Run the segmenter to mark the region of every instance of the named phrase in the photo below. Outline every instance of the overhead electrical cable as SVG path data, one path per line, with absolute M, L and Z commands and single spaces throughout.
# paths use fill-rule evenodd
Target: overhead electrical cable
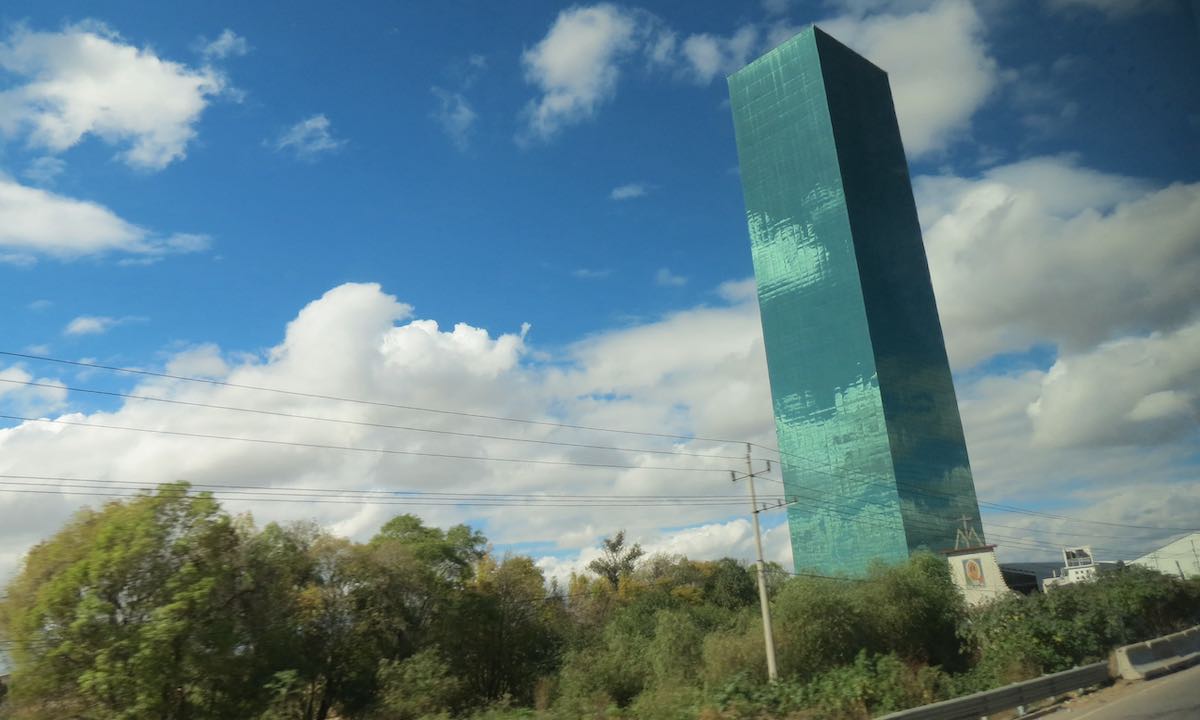
M 845 475 L 857 475 L 870 482 L 888 485 L 864 472 L 848 469 L 834 470 L 830 462 L 825 460 L 826 471 L 817 466 L 821 461 L 764 444 L 721 438 L 639 431 L 607 427 L 571 424 L 408 405 L 228 382 L 212 379 L 63 359 L 40 355 L 0 350 L 1 356 L 130 374 L 309 398 L 497 421 L 597 432 L 725 444 L 746 444 L 764 451 L 813 464 L 805 471 L 821 473 L 836 479 L 843 479 Z M 561 464 L 600 468 L 727 472 L 710 468 L 662 468 L 601 463 L 572 463 L 567 461 L 529 460 L 338 446 L 232 437 L 139 428 L 125 428 L 77 423 L 85 427 L 103 427 L 190 437 L 276 444 L 294 444 L 299 446 L 360 452 L 374 452 L 469 460 L 493 460 L 499 462 L 525 462 L 537 464 Z M 1037 516 L 1066 522 L 1154 531 L 1193 532 L 1197 528 L 1172 528 L 1084 519 L 976 499 L 979 505 L 1003 512 Z M 545 443 L 605 450 L 690 455 L 694 454 L 679 451 L 638 449 L 540 441 Z M 909 492 L 931 496 L 954 497 L 957 496 L 899 481 L 896 485 L 908 488 Z M 446 434 L 524 442 L 539 442 L 530 439 L 441 431 Z M 129 396 L 116 392 L 94 391 L 98 393 L 145 400 L 187 403 L 148 396 Z M 271 414 L 275 411 L 216 406 L 212 408 Z M 0 418 L 40 422 L 61 422 L 52 420 L 0 415 Z M 382 424 L 378 426 L 423 432 L 432 430 Z M 313 416 L 294 416 L 306 419 L 340 422 L 336 419 Z M 735 459 L 731 457 L 695 453 L 694 456 L 717 459 Z M 763 479 L 783 485 L 782 481 L 764 475 Z M 93 392 L 86 389 L 75 389 L 81 392 Z M 356 421 L 345 421 L 352 424 L 361 424 Z
M 312 449 L 422 457 L 444 459 L 589 468 L 649 470 L 655 471 L 729 473 L 731 469 L 725 468 L 674 467 L 666 466 L 635 465 L 612 463 L 595 463 L 559 460 L 496 457 L 385 448 L 370 448 L 354 446 L 277 440 L 139 427 L 133 426 L 90 423 L 62 419 L 38 418 L 0 414 L 0 419 L 95 429 L 101 429 L 197 439 L 206 439 L 242 442 L 278 446 L 300 447 Z
M 531 501 L 519 502 L 478 499 L 428 498 L 401 498 L 387 499 L 374 497 L 340 499 L 332 497 L 312 496 L 287 496 L 283 494 L 273 494 L 245 496 L 234 491 L 226 492 L 213 491 L 213 498 L 228 501 L 302 503 L 384 506 L 460 507 L 589 508 L 639 507 L 637 508 L 692 506 L 698 507 L 719 506 L 736 506 L 744 504 L 744 500 L 697 503 L 689 501 L 667 502 L 615 502 L 571 503 L 562 501 L 541 503 Z M 0 484 L 0 493 L 34 494 L 39 495 L 70 495 L 90 497 L 136 498 L 140 496 L 138 491 L 154 490 L 149 487 L 142 488 L 120 487 L 111 489 L 127 492 L 100 492 L 106 488 L 83 485 L 83 489 L 72 489 L 73 485 L 51 486 L 46 489 L 19 487 L 8 487 L 11 483 L 3 480 Z
M 727 444 L 745 442 L 729 439 L 632 430 L 494 415 L 355 398 L 228 382 L 209 378 L 203 378 L 55 358 L 46 356 L 0 350 L 0 355 L 30 360 L 68 365 L 96 370 L 101 370 L 256 391 L 275 393 L 292 396 L 382 407 L 503 422 L 508 422 L 568 429 L 670 439 L 709 442 Z
M 890 532 L 903 532 L 903 528 L 897 519 L 865 516 L 860 512 L 861 506 L 842 505 L 833 500 L 804 500 L 805 503 L 818 506 L 813 512 L 831 512 L 841 516 L 840 522 L 847 522 Z M 993 539 L 1009 541 L 1005 543 L 1011 545 L 1015 542 L 1026 543 L 1029 549 L 1061 551 L 1063 545 L 1033 538 L 1015 537 L 991 532 L 987 532 L 989 542 Z M 1127 556 L 1134 558 L 1144 555 L 1147 551 L 1136 551 L 1126 548 L 1111 548 L 1093 545 L 1093 549 L 1106 553 L 1114 557 Z M 939 523 L 921 519 L 915 519 L 908 522 L 909 527 L 928 530 L 940 530 L 944 527 Z M 1160 541 L 1152 538 L 1118 538 L 1131 541 L 1147 543 Z M 797 498 L 780 505 L 802 504 Z M 879 503 L 870 503 L 876 507 Z
M 1082 524 L 1094 524 L 1114 527 L 1147 530 L 1151 531 L 1198 532 L 1200 528 L 1168 527 L 1144 525 L 1085 519 L 1040 511 L 1010 505 L 979 500 L 977 495 L 976 501 L 978 505 L 1002 512 L 1035 516 Z M 806 466 L 803 471 L 818 473 L 837 480 L 846 480 L 845 475 L 856 476 L 861 479 L 851 482 L 876 484 L 881 486 L 903 488 L 909 493 L 933 497 L 958 498 L 958 494 L 942 492 L 903 481 L 887 482 L 863 472 L 849 469 L 842 469 L 843 475 L 834 470 L 813 466 Z M 784 481 L 765 475 L 757 475 L 768 482 L 785 485 Z M 814 463 L 819 462 L 814 459 L 791 453 L 784 453 L 792 457 Z M 753 446 L 768 450 L 781 451 L 755 443 L 747 443 Z
M 1099 538 L 1138 541 L 1147 539 L 1143 537 L 1134 537 L 1127 535 L 1113 535 L 1088 532 L 1080 532 L 1009 525 L 995 522 L 987 518 L 983 518 L 985 526 L 992 528 L 996 527 L 1027 532 L 1058 535 L 1079 536 L 1090 538 Z M 799 492 L 804 494 L 805 502 L 820 502 L 830 500 L 831 496 L 820 493 L 813 489 L 805 489 Z M 921 511 L 924 517 L 934 516 L 946 520 L 957 522 L 961 518 L 942 515 L 934 515 L 927 511 Z M 1171 528 L 1155 527 L 1153 531 L 1190 532 Z M 784 499 L 795 497 L 796 492 L 786 494 Z M 801 504 L 797 502 L 787 504 Z M 1143 529 L 1143 534 L 1147 531 Z
M 389 504 L 547 507 L 649 507 L 687 505 L 744 505 L 744 498 L 728 495 L 595 495 L 443 492 L 407 490 L 365 490 L 220 484 L 208 483 L 189 483 L 189 487 L 230 499 L 252 501 L 273 501 L 279 498 L 288 498 L 298 501 L 355 503 L 377 505 Z M 19 488 L 29 487 L 48 490 L 67 488 L 83 490 L 126 491 L 125 497 L 138 497 L 137 492 L 154 492 L 158 487 L 145 482 L 32 475 L 0 474 L 0 491 L 21 492 L 7 489 L 11 486 Z
M 711 459 L 742 460 L 742 456 L 723 455 L 675 450 L 625 447 L 528 438 L 449 430 L 336 418 L 262 409 L 223 405 L 78 387 L 49 383 L 0 378 L 2 383 L 99 395 L 140 401 L 244 413 L 366 427 L 471 438 L 623 452 L 686 456 Z

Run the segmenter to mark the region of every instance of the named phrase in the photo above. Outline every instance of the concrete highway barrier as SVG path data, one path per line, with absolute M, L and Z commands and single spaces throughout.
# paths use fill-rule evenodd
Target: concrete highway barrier
M 1121 647 L 1113 652 L 1109 661 L 1088 665 L 991 690 L 889 714 L 877 720 L 971 720 L 1013 708 L 1020 708 L 1034 702 L 1088 687 L 1106 683 L 1111 679 L 1141 680 L 1169 673 L 1200 662 L 1200 625 L 1190 629 L 1144 642 Z
M 877 720 L 965 720 L 979 718 L 1004 710 L 1021 707 L 1034 702 L 1072 691 L 1108 682 L 1109 678 L 1108 663 L 1100 662 L 986 691 L 889 714 Z
M 1169 673 L 1200 662 L 1200 625 L 1183 631 L 1144 642 L 1121 647 L 1114 651 L 1111 660 L 1113 676 L 1129 680 L 1141 680 Z

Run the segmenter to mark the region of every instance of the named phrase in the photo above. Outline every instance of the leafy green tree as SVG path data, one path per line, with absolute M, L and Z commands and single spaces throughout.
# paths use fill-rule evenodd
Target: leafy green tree
M 704 580 L 703 592 L 706 600 L 720 607 L 734 609 L 751 606 L 758 601 L 755 572 L 733 558 L 723 558 L 709 564 Z
M 829 669 L 852 661 L 867 639 L 867 629 L 857 596 L 860 589 L 854 583 L 820 578 L 795 577 L 783 586 L 774 602 L 773 617 L 780 673 L 786 677 L 807 678 Z M 763 654 L 761 625 L 755 621 L 749 634 L 757 640 L 759 654 Z
M 405 543 L 395 539 L 361 545 L 320 533 L 307 547 L 308 561 L 306 576 L 298 587 L 293 619 L 299 632 L 300 660 L 293 665 L 308 700 L 298 718 L 305 720 L 324 720 L 336 711 L 337 715 L 351 717 L 367 712 L 378 700 L 380 663 L 402 660 L 419 650 L 420 636 L 436 598 L 446 599 L 440 585 L 431 580 L 437 573 Z
M 959 629 L 966 620 L 966 602 L 954 584 L 945 558 L 928 553 L 917 553 L 904 563 L 892 565 L 875 564 L 870 568 L 866 580 L 852 588 L 856 610 L 868 632 L 866 643 L 868 649 L 877 654 L 893 653 L 909 661 L 934 665 L 953 672 L 965 670 L 969 658 L 962 651 Z
M 1200 584 L 1136 567 L 1102 571 L 1095 580 L 1028 597 L 1005 597 L 968 613 L 941 557 L 917 554 L 901 565 L 878 566 L 856 581 L 774 575 L 770 588 L 782 681 L 767 684 L 754 573 L 735 559 L 698 562 L 664 554 L 648 558 L 620 532 L 605 541 L 605 553 L 562 594 L 526 555 L 492 556 L 483 535 L 462 524 L 444 531 L 407 514 L 392 519 L 366 544 L 332 536 L 312 523 L 255 528 L 249 517 L 230 518 L 208 495 L 191 493 L 186 485 L 165 485 L 157 492 L 81 512 L 57 534 L 31 551 L 0 607 L 0 635 L 12 649 L 14 675 L 8 698 L 0 699 L 0 718 L 157 719 L 253 718 L 257 720 L 407 720 L 468 715 L 478 720 L 511 720 L 549 709 L 548 717 L 631 717 L 666 720 L 703 716 L 734 718 L 810 717 L 859 718 L 1100 659 L 1113 647 L 1200 623 Z
M 380 694 L 376 715 L 387 720 L 416 720 L 450 712 L 460 707 L 464 700 L 463 682 L 452 674 L 449 665 L 437 650 L 431 648 L 421 651 L 402 661 L 384 661 L 379 668 Z
M 607 580 L 614 589 L 618 587 L 621 579 L 632 574 L 636 567 L 638 559 L 644 555 L 642 548 L 636 543 L 627 547 L 625 543 L 625 532 L 622 528 L 611 538 L 603 538 L 602 543 L 602 556 L 589 563 L 588 569 Z
M 473 573 L 473 567 L 486 553 L 487 540 L 482 534 L 465 525 L 457 525 L 446 531 L 436 528 L 426 527 L 418 516 L 403 514 L 389 520 L 371 540 L 371 544 L 378 545 L 394 542 L 406 547 L 420 562 L 424 564 L 441 580 L 451 585 L 458 586 L 470 579 Z
M 544 576 L 530 557 L 507 556 L 498 562 L 488 555 L 478 564 L 475 576 L 453 602 L 443 621 L 438 643 L 470 694 L 477 701 L 494 701 L 506 697 L 519 702 L 530 703 L 537 678 L 556 672 L 562 645 L 559 635 L 563 612 L 562 607 L 547 595 Z
M 3 621 L 14 644 L 13 701 L 23 717 L 130 718 L 207 718 L 244 717 L 253 713 L 261 693 L 255 671 L 253 634 L 234 609 L 248 585 L 239 565 L 241 537 L 233 522 L 206 493 L 191 495 L 186 484 L 163 485 L 155 494 L 80 512 L 63 530 L 31 550 L 3 605 Z
M 654 634 L 647 647 L 646 654 L 655 684 L 677 686 L 695 684 L 700 674 L 705 631 L 688 610 L 675 610 L 662 610 L 656 613 Z
M 1062 586 L 1039 595 L 1005 597 L 970 612 L 970 623 L 965 625 L 966 645 L 978 655 L 974 671 L 983 685 L 1014 681 L 1103 659 L 1112 648 L 1176 631 L 1200 622 L 1200 585 L 1138 566 L 1101 570 L 1094 580 Z

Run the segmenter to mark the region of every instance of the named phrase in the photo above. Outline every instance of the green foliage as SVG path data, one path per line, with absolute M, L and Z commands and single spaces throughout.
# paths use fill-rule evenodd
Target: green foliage
M 961 648 L 958 631 L 966 616 L 965 601 L 953 582 L 945 558 L 926 553 L 912 555 L 908 563 L 891 566 L 877 564 L 870 568 L 866 581 L 855 588 L 855 603 L 869 634 L 865 647 L 872 652 L 883 654 L 891 652 L 909 661 L 927 663 L 952 671 L 966 669 L 967 659 Z
M 905 661 L 893 654 L 870 655 L 864 651 L 859 653 L 851 663 L 836 667 L 805 680 L 787 679 L 769 685 L 756 682 L 745 676 L 735 678 L 712 694 L 712 701 L 722 716 L 729 718 L 798 717 L 837 720 L 865 720 L 875 715 L 946 699 L 954 694 L 953 680 L 937 668 Z
M 617 532 L 590 575 L 573 576 L 564 594 L 526 555 L 493 556 L 483 535 L 463 525 L 446 530 L 428 527 L 412 514 L 393 518 L 366 544 L 331 536 L 312 523 L 256 529 L 248 517 L 230 518 L 208 495 L 191 493 L 186 485 L 165 485 L 156 493 L 81 512 L 56 535 L 31 551 L 0 608 L 0 634 L 12 648 L 13 678 L 8 698 L 0 697 L 0 718 L 52 718 L 326 720 L 422 720 L 728 719 L 855 720 L 1100 659 L 1113 647 L 1200 623 L 1200 584 L 1134 567 L 1102 572 L 1096 580 L 1029 597 L 1010 596 L 967 612 L 943 558 L 918 554 L 902 565 L 874 567 L 857 581 L 774 574 L 770 587 L 781 680 L 768 685 L 754 569 L 732 559 L 698 562 L 667 554 L 645 558 Z
M 816 677 L 806 690 L 805 697 L 808 705 L 818 709 L 832 718 L 864 718 L 939 701 L 952 696 L 954 686 L 952 680 L 938 668 L 904 661 L 894 654 L 870 656 L 863 652 L 858 655 L 853 664 L 841 666 Z
M 250 584 L 239 561 L 241 540 L 234 524 L 206 494 L 190 495 L 185 484 L 163 486 L 156 494 L 80 513 L 61 533 L 31 550 L 21 574 L 10 585 L 2 616 L 14 646 L 13 698 L 25 717 L 132 718 L 212 718 L 245 716 L 261 696 L 254 670 L 255 635 L 236 608 Z
M 780 674 L 785 677 L 805 680 L 852 662 L 860 651 L 881 655 L 893 653 L 909 662 L 937 665 L 949 670 L 965 669 L 967 658 L 961 651 L 958 630 L 967 615 L 963 600 L 951 580 L 945 560 L 931 555 L 916 555 L 905 565 L 873 567 L 862 582 L 801 576 L 791 579 L 778 590 L 773 601 L 773 617 Z M 752 671 L 753 678 L 765 675 L 761 623 L 752 618 L 736 633 L 725 632 L 705 643 L 705 677 L 711 686 L 723 685 L 742 672 Z
M 438 632 L 438 643 L 454 659 L 453 668 L 474 698 L 493 702 L 506 697 L 524 703 L 530 702 L 537 679 L 556 670 L 562 642 L 560 633 L 566 619 L 561 606 L 548 601 L 544 576 L 529 557 L 509 556 L 498 563 L 489 556 L 478 562 L 474 580 L 448 601 Z
M 704 692 L 692 685 L 667 683 L 658 685 L 640 695 L 630 708 L 630 715 L 639 720 L 694 720 L 705 703 Z
M 694 684 L 700 674 L 703 659 L 704 631 L 691 612 L 684 610 L 660 610 L 655 617 L 655 628 L 647 646 L 647 660 L 655 684 L 659 686 Z
M 875 609 L 869 608 L 865 618 L 859 595 L 860 588 L 857 584 L 816 578 L 797 577 L 780 591 L 774 602 L 774 617 L 779 665 L 783 676 L 807 678 L 853 659 L 859 648 L 864 647 L 870 634 L 869 622 Z M 751 629 L 761 637 L 761 624 Z
M 374 545 L 383 545 L 391 542 L 407 548 L 417 560 L 444 582 L 453 584 L 465 582 L 471 577 L 473 565 L 485 555 L 486 537 L 465 525 L 457 525 L 446 531 L 436 528 L 425 527 L 419 518 L 409 513 L 395 517 L 384 525 L 370 543 Z
M 431 648 L 420 652 L 402 661 L 385 661 L 380 664 L 379 673 L 380 694 L 377 711 L 380 717 L 392 720 L 414 720 L 448 713 L 462 705 L 464 694 L 462 681 L 452 675 L 448 664 L 438 651 Z
M 1194 582 L 1183 582 L 1173 577 L 1138 566 L 1102 570 L 1093 581 L 1062 586 L 1034 596 L 1002 598 L 973 612 L 964 631 L 965 641 L 979 654 L 975 672 L 981 685 L 1019 680 L 1103 659 L 1112 648 L 1173 632 L 1200 622 L 1200 587 Z
M 755 572 L 732 558 L 724 558 L 707 565 L 709 570 L 704 579 L 703 594 L 707 601 L 720 607 L 732 610 L 751 606 L 758 601 Z
M 632 574 L 636 566 L 636 562 L 645 553 L 637 542 L 627 548 L 625 544 L 625 530 L 620 530 L 611 538 L 603 538 L 602 543 L 602 556 L 592 561 L 588 566 L 590 570 L 608 581 L 615 589 L 622 578 Z
M 766 679 L 767 670 L 761 625 L 757 618 L 743 617 L 734 627 L 714 632 L 706 636 L 702 652 L 703 662 L 703 678 L 707 687 L 717 687 L 748 678 L 755 678 L 754 683 L 761 683 Z

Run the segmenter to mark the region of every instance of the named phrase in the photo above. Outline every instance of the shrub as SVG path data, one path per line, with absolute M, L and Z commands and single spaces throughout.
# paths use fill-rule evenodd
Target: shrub
M 631 715 L 638 720 L 695 720 L 703 703 L 703 694 L 699 689 L 685 685 L 663 684 L 641 693 L 631 707 Z
M 926 704 L 951 697 L 954 690 L 953 682 L 945 673 L 934 667 L 906 662 L 894 654 L 870 656 L 864 652 L 858 655 L 853 664 L 836 668 L 813 679 L 804 692 L 806 704 L 831 718 L 850 720 L 866 719 L 876 715 Z
M 1141 567 L 1131 566 L 1101 571 L 1094 580 L 1054 588 L 1042 595 L 1006 597 L 972 611 L 963 633 L 965 641 L 978 654 L 974 674 L 983 682 L 1002 684 L 1105 659 L 1113 648 L 1182 629 L 1200 621 L 1200 586 Z
M 381 662 L 379 669 L 379 705 L 382 711 L 381 715 L 391 720 L 412 720 L 451 712 L 461 704 L 463 693 L 463 682 L 450 675 L 448 664 L 435 649 L 426 649 L 400 662 Z
M 703 679 L 707 687 L 722 687 L 742 677 L 753 677 L 758 682 L 766 681 L 766 665 L 761 625 L 750 621 L 743 621 L 739 626 L 711 633 L 704 639 L 702 652 L 703 664 Z

